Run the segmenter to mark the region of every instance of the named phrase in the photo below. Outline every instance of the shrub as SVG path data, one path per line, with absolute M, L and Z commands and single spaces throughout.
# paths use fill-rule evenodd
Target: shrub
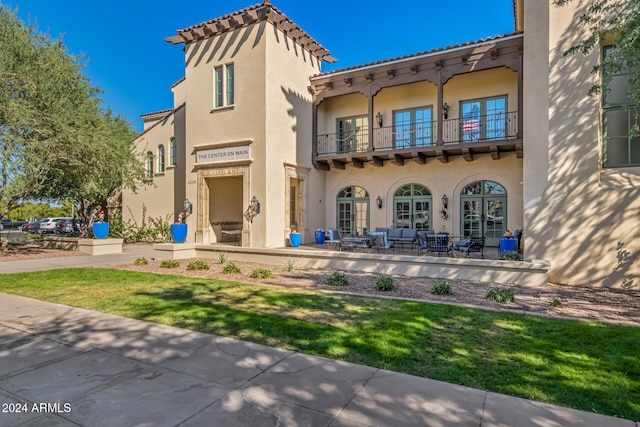
M 393 278 L 387 275 L 381 275 L 377 277 L 375 288 L 376 286 L 376 290 L 381 291 L 390 291 L 394 289 L 395 287 Z
M 203 260 L 192 260 L 194 261 L 190 261 L 187 267 L 187 270 L 209 270 L 209 266 L 207 262 Z
M 258 279 L 266 279 L 270 278 L 275 277 L 270 270 L 266 269 L 255 269 L 251 274 L 251 278 Z
M 487 294 L 485 298 L 490 301 L 501 303 L 509 303 L 514 301 L 515 299 L 514 293 L 508 288 L 492 288 Z
M 348 280 L 345 274 L 341 272 L 337 271 L 334 271 L 328 278 L 326 283 L 330 286 L 347 286 L 348 284 Z
M 558 308 L 562 308 L 563 306 L 562 301 L 558 298 L 554 298 L 549 302 L 549 306 Z
M 450 286 L 447 281 L 442 282 L 433 284 L 432 288 L 431 293 L 437 295 L 451 295 L 452 291 Z
M 225 274 L 236 274 L 241 272 L 241 270 L 239 266 L 234 263 L 235 262 L 229 261 L 223 268 L 222 272 Z
M 502 260 L 521 261 L 521 255 L 516 251 L 505 251 L 505 252 L 501 254 L 499 259 Z
M 222 251 L 217 253 L 218 260 L 220 264 L 224 264 L 227 260 L 228 258 L 228 254 L 226 251 Z
M 289 258 L 285 264 L 285 268 L 287 272 L 291 272 L 294 271 L 295 268 L 298 260 L 297 258 Z
M 177 260 L 163 260 L 160 265 L 161 268 L 175 268 L 179 267 L 179 261 Z
M 134 265 L 139 266 L 146 265 L 148 264 L 148 260 L 144 257 L 139 257 L 141 258 L 137 258 L 134 262 Z

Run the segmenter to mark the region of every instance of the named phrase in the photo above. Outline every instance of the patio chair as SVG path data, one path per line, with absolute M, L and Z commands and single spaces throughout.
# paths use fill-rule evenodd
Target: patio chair
M 327 244 L 328 249 L 340 250 L 340 235 L 337 229 L 329 229 L 326 233 L 325 244 Z
M 384 232 L 371 232 L 369 235 L 370 241 L 369 245 L 371 250 L 376 250 L 379 254 L 381 250 L 386 251 L 391 250 L 392 254 L 395 251 L 394 244 L 389 242 L 387 238 L 387 234 Z
M 442 234 L 443 233 L 435 234 L 428 234 L 424 232 L 417 233 L 419 247 L 418 251 L 418 255 L 434 253 L 438 254 L 438 256 L 443 253 L 450 255 L 451 253 L 451 247 L 449 244 L 449 237 L 448 233 Z
M 483 260 L 484 258 L 484 245 L 486 237 L 486 234 L 482 236 L 472 236 L 468 239 L 453 243 L 452 250 L 453 255 L 459 254 L 462 256 L 469 256 L 470 253 L 480 253 Z

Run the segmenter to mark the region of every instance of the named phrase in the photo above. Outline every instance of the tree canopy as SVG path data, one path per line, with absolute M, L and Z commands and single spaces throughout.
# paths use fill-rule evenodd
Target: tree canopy
M 99 92 L 82 73 L 83 63 L 81 57 L 68 54 L 63 43 L 38 30 L 35 24 L 25 25 L 12 10 L 0 5 L 0 218 L 28 200 L 73 198 L 82 206 L 92 207 L 80 214 L 84 216 L 92 215 L 97 206 L 106 204 L 106 200 L 123 186 L 133 187 L 144 178 L 144 167 L 136 158 L 133 148 L 135 133 L 127 121 L 110 111 L 103 111 Z
M 591 89 L 590 94 L 608 91 L 612 76 L 623 70 L 633 70 L 630 80 L 629 98 L 640 106 L 640 0 L 592 0 L 585 3 L 585 12 L 580 14 L 578 25 L 584 26 L 587 31 L 587 38 L 572 46 L 564 54 L 569 55 L 577 53 L 587 54 L 601 47 L 605 39 L 611 36 L 613 48 L 610 55 L 603 58 L 600 63 L 594 65 L 593 72 L 603 74 L 602 84 L 596 84 Z M 564 6 L 573 0 L 554 0 L 554 6 Z

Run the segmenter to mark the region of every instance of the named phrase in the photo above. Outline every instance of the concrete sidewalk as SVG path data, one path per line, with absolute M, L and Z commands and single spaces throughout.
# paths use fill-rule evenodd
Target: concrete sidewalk
M 0 274 L 6 274 L 36 271 L 40 271 L 63 268 L 95 267 L 131 263 L 136 259 L 143 256 L 149 259 L 154 258 L 154 250 L 152 245 L 137 245 L 123 245 L 123 252 L 119 254 L 97 255 L 91 256 L 87 255 L 69 256 L 28 260 L 0 262 Z
M 301 354 L 276 348 L 0 293 L 0 426 L 15 426 L 275 426 L 576 426 L 639 427 L 635 422 L 530 401 L 370 367 Z

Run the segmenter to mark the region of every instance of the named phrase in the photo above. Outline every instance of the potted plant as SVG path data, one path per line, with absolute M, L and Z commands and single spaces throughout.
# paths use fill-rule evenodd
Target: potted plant
M 176 222 L 172 223 L 170 227 L 171 236 L 174 243 L 184 243 L 187 237 L 188 227 L 186 223 L 184 223 L 185 217 L 184 213 L 180 213 Z
M 95 239 L 107 239 L 109 232 L 109 223 L 104 220 L 105 216 L 104 211 L 101 210 L 99 214 L 99 220 L 93 223 L 93 234 Z
M 297 233 L 295 229 L 292 229 L 291 233 L 290 234 L 290 245 L 295 248 L 299 247 L 301 243 L 301 234 Z

